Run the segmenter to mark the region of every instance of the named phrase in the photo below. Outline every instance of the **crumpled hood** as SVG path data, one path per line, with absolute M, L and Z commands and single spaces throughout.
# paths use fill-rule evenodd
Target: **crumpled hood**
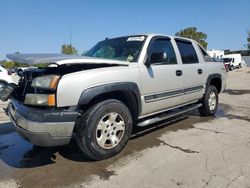
M 8 54 L 7 57 L 8 58 L 13 61 L 20 63 L 23 63 L 33 65 L 42 63 L 55 64 L 59 65 L 68 64 L 112 64 L 124 66 L 128 66 L 130 62 L 114 60 L 100 58 L 96 58 L 84 56 L 71 55 L 57 54 Z

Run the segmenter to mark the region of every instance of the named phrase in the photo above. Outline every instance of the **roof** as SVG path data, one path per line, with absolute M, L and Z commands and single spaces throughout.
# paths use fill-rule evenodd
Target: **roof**
M 89 57 L 83 56 L 74 55 L 54 54 L 8 54 L 7 57 L 12 60 L 19 63 L 32 64 L 36 64 L 45 63 L 52 64 L 54 63 L 59 65 L 66 64 L 81 64 L 85 63 L 100 64 L 111 64 L 126 65 L 130 64 L 128 62 L 115 60 L 106 59 Z

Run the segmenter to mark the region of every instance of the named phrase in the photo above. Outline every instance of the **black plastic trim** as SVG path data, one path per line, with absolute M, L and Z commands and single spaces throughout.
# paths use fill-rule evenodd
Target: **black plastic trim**
M 196 91 L 199 91 L 203 89 L 204 88 L 201 84 L 201 86 L 197 86 L 184 89 L 184 93 L 186 93 L 184 94 Z
M 12 105 L 13 109 L 19 114 L 26 119 L 30 121 L 39 122 L 75 122 L 80 113 L 75 111 L 70 111 L 63 109 L 55 109 L 57 108 L 52 109 L 48 109 L 36 108 L 24 105 L 23 103 L 16 100 L 12 99 L 9 105 Z
M 184 94 L 184 93 L 183 89 L 179 89 L 181 90 L 177 90 L 168 92 L 161 93 L 150 95 L 144 97 L 146 103 L 153 102 L 158 100 L 162 100 L 168 98 L 176 97 Z
M 208 76 L 206 83 L 206 90 L 210 84 L 211 80 L 215 78 L 219 78 L 222 82 L 222 76 L 219 74 L 212 74 Z
M 130 82 L 118 82 L 116 83 L 106 84 L 89 88 L 83 91 L 81 95 L 79 100 L 78 105 L 85 105 L 89 103 L 92 99 L 99 95 L 117 91 L 125 92 L 131 92 L 134 94 L 135 94 L 138 107 L 138 114 L 142 113 L 141 112 L 141 101 L 140 97 L 141 97 L 139 89 L 136 83 Z
M 157 101 L 166 99 L 180 96 L 181 95 L 188 94 L 200 91 L 204 88 L 201 84 L 201 86 L 197 86 L 188 88 L 182 89 L 171 91 L 166 92 L 162 93 L 152 94 L 154 95 L 149 95 L 144 97 L 146 103 L 154 102 Z

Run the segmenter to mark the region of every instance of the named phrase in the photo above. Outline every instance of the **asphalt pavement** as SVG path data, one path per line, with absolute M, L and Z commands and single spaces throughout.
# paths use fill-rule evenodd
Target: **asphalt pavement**
M 227 88 L 225 92 L 220 95 L 220 105 L 215 117 L 200 117 L 197 111 L 193 111 L 187 115 L 172 119 L 160 125 L 158 124 L 150 127 L 138 129 L 132 137 L 124 150 L 118 155 L 110 159 L 102 161 L 90 161 L 82 155 L 77 146 L 73 138 L 69 145 L 61 147 L 46 148 L 36 147 L 24 140 L 16 134 L 7 117 L 0 111 L 0 151 L 0 187 L 76 187 L 185 187 L 250 187 L 250 74 L 250 68 L 236 70 L 228 73 Z M 4 107 L 6 104 L 0 104 L 0 108 Z

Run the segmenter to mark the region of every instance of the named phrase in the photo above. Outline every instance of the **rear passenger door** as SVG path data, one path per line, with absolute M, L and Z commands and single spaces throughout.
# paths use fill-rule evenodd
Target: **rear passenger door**
M 199 61 L 196 50 L 195 51 L 194 44 L 190 41 L 176 38 L 175 40 L 181 57 L 182 62 L 182 66 L 183 76 L 182 74 L 183 79 L 184 95 L 184 102 L 187 103 L 195 101 L 201 98 L 202 98 L 204 91 L 204 63 Z

